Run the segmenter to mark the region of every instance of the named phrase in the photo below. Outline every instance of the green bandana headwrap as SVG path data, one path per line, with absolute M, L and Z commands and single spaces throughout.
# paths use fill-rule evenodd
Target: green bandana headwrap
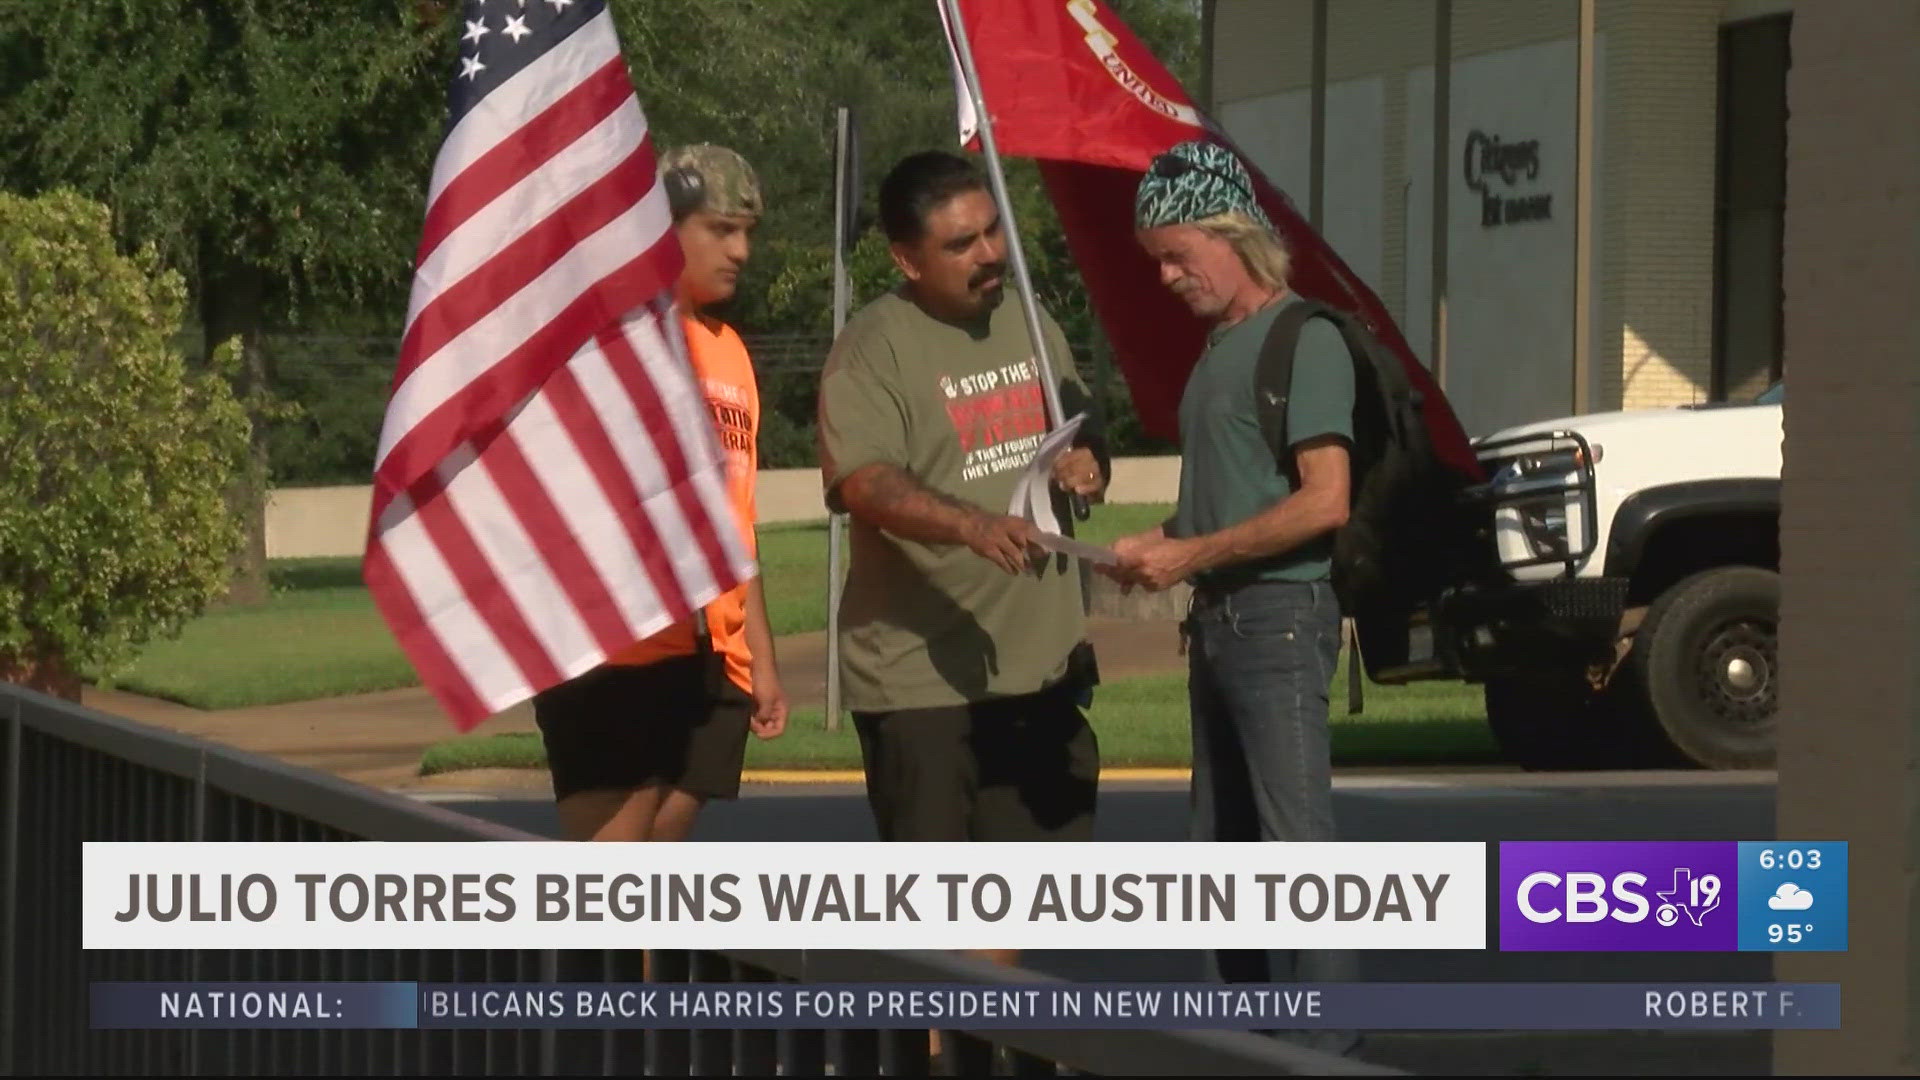
M 1194 222 L 1217 214 L 1238 211 L 1269 230 L 1273 225 L 1255 200 L 1251 178 L 1237 157 L 1226 148 L 1210 142 L 1192 141 L 1180 143 L 1154 161 L 1138 187 L 1136 198 L 1136 226 L 1141 229 Z

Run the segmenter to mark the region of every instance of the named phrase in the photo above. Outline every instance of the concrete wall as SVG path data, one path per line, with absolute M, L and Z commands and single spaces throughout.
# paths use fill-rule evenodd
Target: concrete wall
M 1784 420 L 1778 837 L 1849 842 L 1849 949 L 1843 953 L 1782 954 L 1774 965 L 1781 980 L 1842 983 L 1843 1017 L 1839 1031 L 1780 1033 L 1775 1040 L 1777 1074 L 1912 1075 L 1920 1065 L 1920 801 L 1920 675 L 1913 664 L 1920 647 L 1920 368 L 1920 129 L 1920 5 L 1908 0 L 1860 0 L 1799 6 L 1792 26 L 1785 229 L 1785 354 L 1793 382 Z
M 266 513 L 266 544 L 268 558 L 359 556 L 365 548 L 372 488 L 364 486 L 281 488 L 271 494 Z M 758 478 L 757 505 L 760 524 L 825 520 L 826 516 L 818 469 L 763 470 Z M 1171 503 L 1177 494 L 1179 463 L 1178 456 L 1116 459 L 1108 501 L 1120 503 Z
M 1445 388 L 1468 431 L 1475 434 L 1571 412 L 1575 281 L 1576 140 L 1573 136 L 1576 101 L 1577 40 L 1565 37 L 1455 57 L 1451 70 L 1449 141 L 1455 151 L 1441 179 L 1448 184 L 1446 296 L 1448 305 Z M 1406 254 L 1406 288 L 1410 343 L 1431 357 L 1433 66 L 1425 63 L 1408 74 L 1404 140 L 1409 151 L 1402 244 Z M 1516 170 L 1511 180 L 1480 167 L 1492 145 L 1494 156 L 1523 146 L 1538 175 Z M 1549 216 L 1542 220 L 1504 221 L 1508 207 L 1541 205 Z M 1599 354 L 1604 338 L 1596 326 L 1590 348 Z M 1603 36 L 1597 48 L 1603 59 L 1608 45 Z M 1475 158 L 1471 188 L 1466 164 Z M 1488 209 L 1503 220 L 1488 225 Z M 1606 80 L 1602 65 L 1595 84 Z
M 1471 433 L 1566 413 L 1572 406 L 1577 1 L 1573 0 L 1453 0 L 1448 156 L 1439 178 L 1448 185 L 1447 392 Z M 1786 0 L 1600 0 L 1596 6 L 1594 303 L 1590 399 L 1594 409 L 1664 405 L 1702 400 L 1711 387 L 1718 29 L 1724 22 L 1791 9 Z M 1431 362 L 1434 8 L 1401 0 L 1340 0 L 1329 5 L 1324 236 L 1381 297 L 1419 353 Z M 1213 23 L 1213 91 L 1221 123 L 1304 211 L 1310 202 L 1311 0 L 1219 0 Z M 1538 173 L 1472 190 L 1463 166 L 1468 137 L 1477 130 L 1506 144 L 1538 141 Z M 1550 217 L 1484 224 L 1483 197 L 1551 196 Z
M 270 493 L 265 513 L 265 542 L 268 559 L 286 558 L 356 556 L 365 551 L 372 494 L 371 486 L 279 488 Z

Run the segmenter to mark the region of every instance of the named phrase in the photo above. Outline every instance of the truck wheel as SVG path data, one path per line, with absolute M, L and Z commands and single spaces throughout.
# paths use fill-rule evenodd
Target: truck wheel
M 1509 759 L 1531 771 L 1626 768 L 1635 763 L 1634 749 L 1615 723 L 1614 693 L 1594 691 L 1579 672 L 1487 678 L 1484 695 L 1488 723 L 1495 740 Z
M 1779 577 L 1775 571 L 1738 565 L 1705 571 L 1682 580 L 1654 600 L 1636 634 L 1631 660 L 1637 685 L 1657 730 L 1687 762 L 1710 769 L 1770 768 L 1775 762 L 1775 714 L 1777 706 Z

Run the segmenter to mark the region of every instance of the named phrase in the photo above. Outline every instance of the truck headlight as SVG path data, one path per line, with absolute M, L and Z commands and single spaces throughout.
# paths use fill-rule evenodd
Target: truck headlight
M 1496 444 L 1496 451 L 1482 458 L 1491 479 L 1482 490 L 1494 505 L 1494 529 L 1501 560 L 1507 564 L 1565 563 L 1572 559 L 1576 533 L 1583 528 L 1584 514 L 1580 506 L 1581 492 L 1592 465 L 1601 456 L 1597 446 L 1552 435 L 1532 439 L 1532 446 L 1522 448 Z
M 1509 460 L 1506 469 L 1511 471 L 1506 475 L 1513 481 L 1528 481 L 1559 478 L 1583 468 L 1588 464 L 1586 452 L 1582 447 L 1566 447 L 1519 455 Z M 1597 445 L 1594 449 L 1594 460 L 1600 456 Z
M 1570 550 L 1566 503 L 1557 497 L 1551 501 L 1543 500 L 1518 507 L 1521 534 L 1536 557 L 1566 558 Z

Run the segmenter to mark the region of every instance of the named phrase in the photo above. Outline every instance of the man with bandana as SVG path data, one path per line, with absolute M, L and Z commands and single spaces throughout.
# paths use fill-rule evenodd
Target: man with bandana
M 559 816 L 569 840 L 684 841 L 707 799 L 737 797 L 748 731 L 765 740 L 783 732 L 789 710 L 779 679 L 759 576 L 721 595 L 693 616 L 627 648 L 599 667 L 534 697 L 534 714 L 546 747 Z M 675 290 L 688 354 L 725 457 L 729 499 L 748 551 L 755 550 L 754 498 L 759 400 L 753 367 L 741 337 L 710 310 L 733 297 L 763 205 L 756 174 L 740 154 L 724 147 L 702 144 L 675 148 L 660 157 L 661 179 L 685 262 Z
M 1341 612 L 1331 584 L 1331 543 L 1349 510 L 1349 445 L 1355 388 L 1351 357 L 1337 327 L 1322 319 L 1309 319 L 1298 336 L 1288 410 L 1290 468 L 1282 468 L 1265 439 L 1256 406 L 1255 372 L 1263 343 L 1278 314 L 1300 300 L 1287 288 L 1288 252 L 1255 200 L 1251 180 L 1235 154 L 1215 144 L 1189 141 L 1158 157 L 1136 191 L 1136 238 L 1159 266 L 1161 281 L 1212 327 L 1205 351 L 1190 375 L 1179 408 L 1182 465 L 1176 512 L 1163 526 L 1118 541 L 1119 579 L 1157 591 L 1186 580 L 1194 589 L 1182 636 L 1188 648 L 1193 760 L 1190 835 L 1200 841 L 1333 841 L 1328 692 L 1339 650 Z M 1336 981 L 1350 976 L 1351 954 L 1244 952 L 1217 954 L 1218 975 L 1230 981 Z M 1351 1036 L 1334 1035 L 1333 1048 L 1347 1049 Z

